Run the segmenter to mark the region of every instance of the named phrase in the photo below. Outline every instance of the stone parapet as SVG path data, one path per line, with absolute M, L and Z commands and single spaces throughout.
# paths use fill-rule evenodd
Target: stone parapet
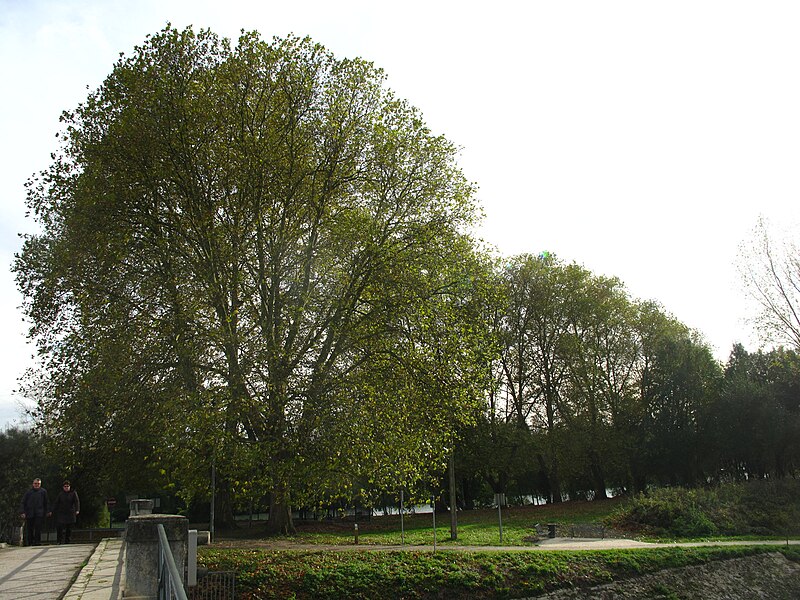
M 185 584 L 185 571 L 187 560 L 188 532 L 188 518 L 177 515 L 152 514 L 130 517 L 126 523 L 125 543 L 126 547 L 125 570 L 126 575 L 125 596 L 157 597 L 157 589 L 159 549 L 158 523 L 163 525 L 176 564 Z

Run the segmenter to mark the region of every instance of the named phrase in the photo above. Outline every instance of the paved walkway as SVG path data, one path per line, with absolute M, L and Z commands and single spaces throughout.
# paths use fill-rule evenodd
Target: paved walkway
M 60 598 L 68 588 L 76 573 L 93 552 L 94 544 L 73 544 L 75 545 L 16 547 L 0 548 L 0 600 L 32 599 L 50 600 Z
M 79 573 L 77 578 L 64 597 L 64 600 L 116 600 L 122 598 L 122 588 L 124 581 L 124 547 L 122 539 L 116 538 L 108 538 L 101 540 L 88 562 Z
M 0 600 L 38 599 L 43 600 L 118 600 L 121 596 L 121 583 L 124 576 L 124 563 L 122 539 L 106 539 L 97 544 L 79 544 L 0 548 Z

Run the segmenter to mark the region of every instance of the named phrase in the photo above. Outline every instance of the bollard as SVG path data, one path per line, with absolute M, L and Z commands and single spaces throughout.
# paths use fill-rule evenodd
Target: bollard
M 188 531 L 187 565 L 186 582 L 188 587 L 192 587 L 197 585 L 197 557 L 198 535 L 198 531 L 194 529 Z
M 354 529 L 355 545 L 359 545 L 359 530 L 358 525 L 356 522 L 354 525 Z

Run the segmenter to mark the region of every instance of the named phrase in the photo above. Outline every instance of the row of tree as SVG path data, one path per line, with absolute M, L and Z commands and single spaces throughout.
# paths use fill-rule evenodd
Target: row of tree
M 468 234 L 478 215 L 472 186 L 457 167 L 455 146 L 430 132 L 417 111 L 385 89 L 383 73 L 365 60 L 340 60 L 306 38 L 265 40 L 245 32 L 235 47 L 210 32 L 167 28 L 119 60 L 103 85 L 63 118 L 64 128 L 51 167 L 29 182 L 27 203 L 41 230 L 27 237 L 14 265 L 41 365 L 29 374 L 23 390 L 37 402 L 37 424 L 68 470 L 92 471 L 108 489 L 172 489 L 191 499 L 209 498 L 211 469 L 216 473 L 220 517 L 230 520 L 235 506 L 268 495 L 272 530 L 291 530 L 291 507 L 359 494 L 430 489 L 455 449 L 465 476 L 467 460 L 492 466 L 471 472 L 502 492 L 514 481 L 557 502 L 564 493 L 592 492 L 600 498 L 610 486 L 638 490 L 651 481 L 696 481 L 701 477 L 706 408 L 720 401 L 720 370 L 697 337 L 653 304 L 632 303 L 620 283 L 550 257 L 521 256 L 499 265 Z M 784 459 L 782 471 L 794 468 L 793 458 Z
M 782 349 L 751 354 L 740 345 L 734 346 L 727 365 L 720 365 L 700 337 L 653 302 L 635 302 L 616 279 L 594 275 L 576 264 L 564 264 L 549 255 L 516 257 L 497 274 L 501 297 L 491 325 L 498 344 L 487 405 L 476 426 L 466 431 L 457 469 L 465 483 L 463 494 L 469 504 L 469 491 L 488 486 L 491 492 L 538 496 L 557 503 L 564 497 L 605 498 L 609 490 L 644 491 L 651 485 L 693 485 L 726 479 L 787 476 L 800 469 L 800 358 L 795 351 Z

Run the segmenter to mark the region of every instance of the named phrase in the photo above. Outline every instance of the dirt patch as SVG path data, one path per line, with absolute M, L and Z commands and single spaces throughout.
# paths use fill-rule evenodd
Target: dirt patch
M 580 590 L 561 590 L 542 596 L 538 596 L 536 600 L 582 600 L 587 599 L 610 600 L 649 598 L 671 600 L 795 600 L 800 598 L 800 565 L 788 560 L 778 552 L 720 561 L 678 569 L 670 569 L 631 579 Z

